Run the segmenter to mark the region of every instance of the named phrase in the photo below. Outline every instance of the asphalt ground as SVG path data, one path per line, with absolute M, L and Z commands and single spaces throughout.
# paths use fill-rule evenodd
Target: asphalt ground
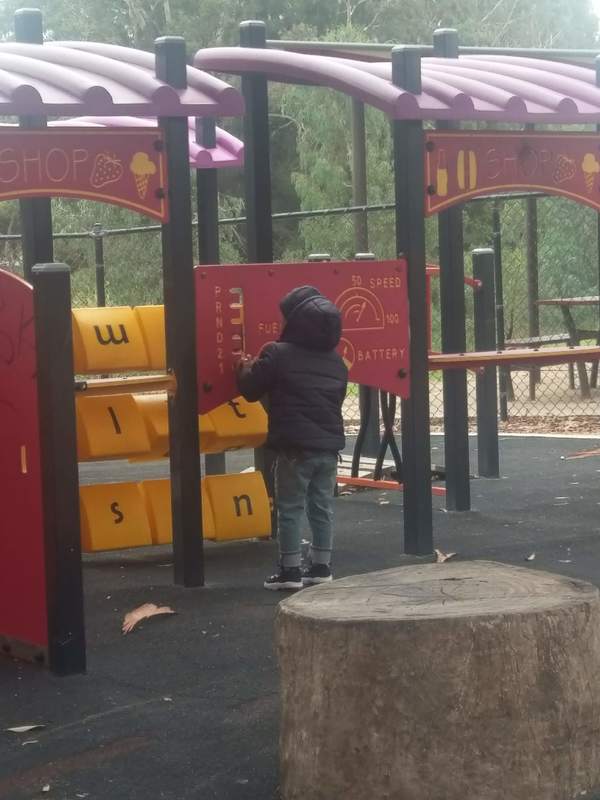
M 88 651 L 88 674 L 59 679 L 38 667 L 0 658 L 0 799 L 47 798 L 54 800 L 159 800 L 243 800 L 275 800 L 278 795 L 278 676 L 273 644 L 273 620 L 280 594 L 264 591 L 262 581 L 275 565 L 276 547 L 272 541 L 206 545 L 206 588 L 184 589 L 173 586 L 169 547 L 119 552 L 85 557 L 84 573 Z M 472 512 L 445 513 L 443 498 L 434 497 L 435 545 L 445 552 L 455 551 L 460 559 L 489 559 L 566 574 L 600 584 L 600 457 L 566 462 L 560 456 L 598 443 L 581 439 L 502 437 L 502 479 L 472 481 Z M 402 495 L 397 492 L 364 491 L 336 499 L 335 574 L 341 576 L 405 564 L 402 552 Z M 120 632 L 123 614 L 147 601 L 173 606 L 177 614 L 145 620 L 127 637 Z M 82 481 L 132 479 L 131 466 L 112 462 L 82 467 Z M 7 733 L 5 727 L 43 722 L 46 727 L 26 734 Z M 163 475 L 164 464 L 136 467 L 136 478 Z M 440 463 L 444 458 L 439 437 L 434 437 L 433 461 Z M 247 455 L 229 458 L 229 469 L 241 468 Z

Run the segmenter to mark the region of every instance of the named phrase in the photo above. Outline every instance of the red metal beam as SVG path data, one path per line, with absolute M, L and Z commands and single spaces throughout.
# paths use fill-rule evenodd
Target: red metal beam
M 337 484 L 353 486 L 363 488 L 368 488 L 386 490 L 395 490 L 404 491 L 404 485 L 393 480 L 377 480 L 368 478 L 352 477 L 348 477 L 337 475 Z M 435 486 L 431 486 L 432 495 L 445 496 L 446 492 L 445 487 Z

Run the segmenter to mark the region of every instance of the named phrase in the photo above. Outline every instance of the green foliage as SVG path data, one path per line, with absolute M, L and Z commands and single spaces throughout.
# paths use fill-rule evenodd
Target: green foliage
M 245 18 L 265 19 L 269 38 L 321 39 L 327 41 L 429 42 L 436 27 L 457 27 L 463 44 L 542 47 L 595 47 L 598 24 L 587 0 L 402 0 L 252 0 L 103 0 L 37 0 L 44 15 L 47 38 L 97 40 L 152 49 L 154 38 L 165 33 L 185 34 L 190 55 L 200 47 L 238 43 L 238 24 Z M 353 204 L 351 100 L 335 92 L 302 86 L 272 85 L 270 94 L 273 212 L 343 207 Z M 555 197 L 538 203 L 540 295 L 587 294 L 597 292 L 596 214 Z M 105 238 L 107 297 L 109 303 L 140 303 L 161 301 L 160 236 L 154 232 Z M 328 252 L 338 258 L 349 258 L 359 247 L 353 215 L 336 215 L 298 221 L 276 221 L 274 227 L 276 259 L 303 259 L 311 252 Z M 524 202 L 503 201 L 504 273 L 507 326 L 514 336 L 526 334 L 526 234 Z M 386 116 L 374 109 L 366 108 L 368 203 L 387 203 L 394 200 L 390 128 Z M 55 200 L 52 207 L 56 232 L 91 231 L 95 222 L 108 229 L 148 224 L 148 220 L 125 210 L 87 202 Z M 95 303 L 94 242 L 89 238 L 57 240 L 55 257 L 72 265 L 76 303 Z M 491 202 L 476 202 L 465 208 L 464 251 L 491 244 Z M 394 215 L 388 210 L 368 214 L 368 246 L 379 257 L 394 256 Z M 221 217 L 236 217 L 244 215 L 241 171 L 231 170 L 221 173 Z M 246 253 L 243 224 L 221 227 L 221 257 L 224 262 L 244 261 Z M 0 233 L 18 233 L 18 203 L 0 204 Z M 0 38 L 11 37 L 13 11 L 22 5 L 21 0 L 4 0 L 0 5 Z M 437 221 L 434 217 L 426 223 L 427 258 L 434 263 L 438 258 Z M 19 270 L 21 249 L 12 242 L 1 242 L 0 262 Z M 543 324 L 561 326 L 546 308 L 541 312 Z M 439 312 L 434 312 L 434 346 L 439 345 Z M 237 135 L 242 134 L 239 120 L 224 123 Z M 434 302 L 438 296 L 438 285 L 434 284 Z

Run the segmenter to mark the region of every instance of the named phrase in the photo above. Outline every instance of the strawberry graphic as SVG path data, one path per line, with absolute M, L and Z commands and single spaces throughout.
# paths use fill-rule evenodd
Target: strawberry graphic
M 91 185 L 95 188 L 100 188 L 106 185 L 120 180 L 123 175 L 123 166 L 121 161 L 114 155 L 104 152 L 96 155 L 90 179 Z
M 556 161 L 555 169 L 553 175 L 553 179 L 555 183 L 560 184 L 572 179 L 576 173 L 576 164 L 574 160 L 562 154 L 559 154 Z

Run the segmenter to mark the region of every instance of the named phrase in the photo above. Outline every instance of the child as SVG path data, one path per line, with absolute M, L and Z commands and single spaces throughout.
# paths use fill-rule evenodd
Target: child
M 275 482 L 278 517 L 278 534 L 280 557 L 279 572 L 265 581 L 264 587 L 271 590 L 298 589 L 305 585 L 332 581 L 331 567 L 333 499 L 339 453 L 345 446 L 342 411 L 347 385 L 347 367 L 335 350 L 341 336 L 341 316 L 337 307 L 314 287 L 304 286 L 292 290 L 279 304 L 285 323 L 279 340 L 264 347 L 258 359 L 241 356 L 237 376 L 240 393 L 249 401 L 257 401 L 267 394 L 269 423 L 267 446 L 276 451 Z M 311 565 L 301 574 L 301 521 L 305 509 L 312 533 Z

